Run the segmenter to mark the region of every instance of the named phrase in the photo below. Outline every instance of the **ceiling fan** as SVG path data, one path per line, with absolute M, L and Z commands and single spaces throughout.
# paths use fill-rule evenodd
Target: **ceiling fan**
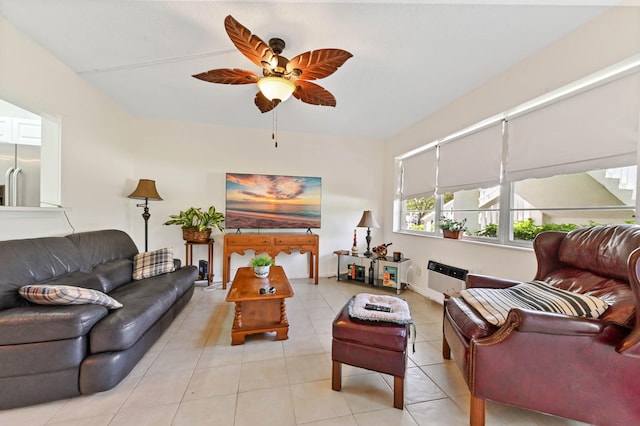
M 336 106 L 336 99 L 330 92 L 318 85 L 309 81 L 323 78 L 332 74 L 353 55 L 349 52 L 339 49 L 320 49 L 303 53 L 290 60 L 281 55 L 286 43 L 280 38 L 271 38 L 268 45 L 230 15 L 225 18 L 225 29 L 231 40 L 238 50 L 256 65 L 262 68 L 262 77 L 253 72 L 239 69 L 215 69 L 192 76 L 206 82 L 226 84 L 257 84 L 259 89 L 253 101 L 262 113 L 270 111 L 291 95 L 305 103 L 326 106 Z

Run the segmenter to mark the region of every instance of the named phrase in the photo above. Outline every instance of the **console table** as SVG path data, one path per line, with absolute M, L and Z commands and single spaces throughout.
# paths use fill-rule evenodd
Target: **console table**
M 319 235 L 315 234 L 298 234 L 288 233 L 260 234 L 251 233 L 249 234 L 225 234 L 224 238 L 223 261 L 223 288 L 226 289 L 226 284 L 230 281 L 231 257 L 233 253 L 244 255 L 246 250 L 254 250 L 256 254 L 265 252 L 274 258 L 281 252 L 291 254 L 293 250 L 298 250 L 302 254 L 309 253 L 309 278 L 314 278 L 314 283 L 318 285 L 319 251 Z

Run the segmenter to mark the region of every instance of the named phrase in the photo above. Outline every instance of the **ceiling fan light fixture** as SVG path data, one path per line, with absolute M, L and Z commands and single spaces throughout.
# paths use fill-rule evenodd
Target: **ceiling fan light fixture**
M 272 76 L 260 78 L 257 83 L 259 89 L 265 97 L 271 101 L 277 99 L 283 102 L 289 98 L 296 88 L 295 84 L 289 80 L 282 77 Z

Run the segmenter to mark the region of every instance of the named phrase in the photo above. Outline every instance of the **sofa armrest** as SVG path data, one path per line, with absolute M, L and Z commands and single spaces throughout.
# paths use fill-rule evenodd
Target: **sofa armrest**
M 97 322 L 108 314 L 108 310 L 104 306 L 87 304 L 85 305 L 35 305 L 8 309 L 0 311 L 0 345 L 10 345 L 41 342 L 74 338 L 88 334 L 90 330 Z
M 176 270 L 180 269 L 182 265 L 181 264 L 181 260 L 179 259 L 174 258 L 173 260 L 174 266 Z
M 510 280 L 491 276 L 475 274 L 467 274 L 466 283 L 467 288 L 507 288 L 520 283 L 522 282 L 518 281 Z

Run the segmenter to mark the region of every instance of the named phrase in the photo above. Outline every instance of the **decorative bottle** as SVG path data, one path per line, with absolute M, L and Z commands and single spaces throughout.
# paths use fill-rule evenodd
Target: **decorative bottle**
M 374 283 L 374 271 L 373 262 L 374 261 L 370 262 L 369 270 L 369 274 L 368 279 L 369 284 L 373 285 Z
M 358 256 L 357 239 L 356 230 L 354 230 L 353 241 L 353 245 L 351 250 L 351 254 L 354 256 Z

